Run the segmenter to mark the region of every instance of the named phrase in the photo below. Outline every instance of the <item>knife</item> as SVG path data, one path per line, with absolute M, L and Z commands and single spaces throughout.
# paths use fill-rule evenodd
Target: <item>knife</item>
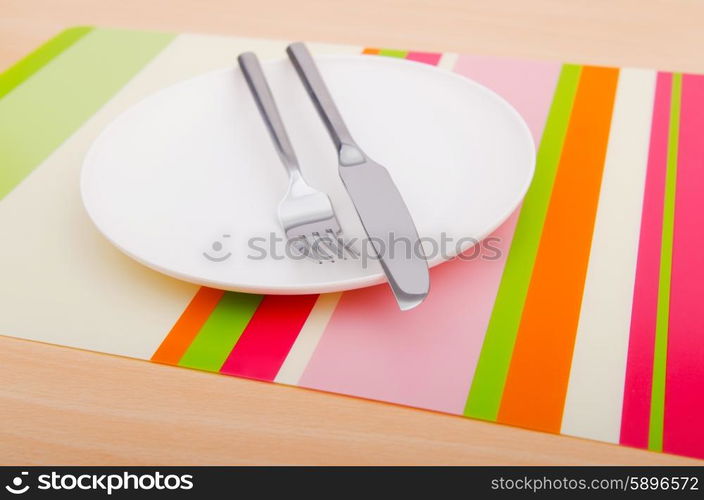
M 361 220 L 362 224 L 387 278 L 401 310 L 408 310 L 420 304 L 428 294 L 430 282 L 427 261 L 415 225 L 399 191 L 386 168 L 370 159 L 353 140 L 311 55 L 304 43 L 298 42 L 287 46 L 287 53 L 295 69 L 332 139 L 338 155 L 339 174 Z M 394 243 L 399 241 L 403 243 L 401 253 Z

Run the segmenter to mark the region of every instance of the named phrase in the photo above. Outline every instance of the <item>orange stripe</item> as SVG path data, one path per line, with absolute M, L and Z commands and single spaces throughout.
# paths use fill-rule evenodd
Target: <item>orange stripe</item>
M 600 189 L 615 92 L 619 73 L 617 68 L 585 67 L 582 71 L 538 252 L 524 308 L 498 418 L 499 422 L 559 433 L 567 386 Z
M 363 50 L 363 54 L 375 55 L 379 55 L 380 51 L 380 49 L 376 48 L 366 48 Z
M 201 287 L 177 321 L 150 360 L 157 362 L 176 365 L 216 306 L 223 295 L 225 291 L 205 287 Z

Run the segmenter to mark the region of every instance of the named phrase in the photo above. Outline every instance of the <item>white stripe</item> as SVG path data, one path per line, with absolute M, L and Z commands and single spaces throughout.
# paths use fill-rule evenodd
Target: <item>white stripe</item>
M 440 68 L 446 69 L 450 71 L 453 71 L 459 57 L 458 54 L 452 53 L 443 53 L 437 66 Z
M 0 273 L 3 283 L 0 294 L 3 311 L 0 317 L 0 334 L 145 359 L 150 357 L 197 290 L 197 286 L 166 277 L 141 266 L 114 249 L 94 228 L 84 211 L 79 194 L 79 173 L 84 153 L 101 130 L 121 112 L 145 96 L 177 81 L 214 69 L 233 64 L 238 53 L 252 49 L 264 58 L 285 57 L 285 42 L 181 34 L 14 190 L 4 198 L 0 207 Z M 362 48 L 312 44 L 315 53 L 360 53 Z
M 320 295 L 280 369 L 275 378 L 275 382 L 293 385 L 297 385 L 314 352 L 325 329 L 343 293 L 330 293 Z
M 346 45 L 326 44 L 314 42 L 306 42 L 312 53 L 319 54 L 353 55 L 361 55 L 364 48 L 360 46 Z
M 650 70 L 634 69 L 622 69 L 618 82 L 594 231 L 562 423 L 562 433 L 616 443 L 619 439 L 627 352 L 640 225 L 655 87 L 656 73 Z

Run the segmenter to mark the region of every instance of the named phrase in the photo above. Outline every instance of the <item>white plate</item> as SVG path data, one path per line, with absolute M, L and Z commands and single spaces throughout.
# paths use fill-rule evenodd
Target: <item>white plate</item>
M 318 263 L 285 257 L 285 245 L 277 218 L 277 206 L 286 189 L 288 180 L 239 70 L 228 68 L 199 76 L 157 92 L 120 115 L 96 140 L 85 159 L 81 181 L 82 198 L 89 215 L 102 233 L 122 251 L 147 266 L 180 279 L 223 289 L 259 293 L 287 294 L 332 292 L 368 286 L 386 280 L 378 263 L 372 259 Z M 445 234 L 445 252 L 433 252 L 433 245 L 426 242 L 430 266 L 439 264 L 493 231 L 518 207 L 533 177 L 535 155 L 533 142 L 525 122 L 509 104 L 493 92 L 464 77 L 420 63 L 384 57 L 356 56 L 318 57 L 320 68 L 354 137 L 369 156 L 387 167 L 407 203 L 422 238 L 439 242 Z M 328 193 L 347 237 L 363 239 L 365 234 L 338 176 L 335 153 L 331 141 L 288 60 L 281 59 L 263 65 L 309 184 Z M 273 240 L 275 255 L 268 249 Z

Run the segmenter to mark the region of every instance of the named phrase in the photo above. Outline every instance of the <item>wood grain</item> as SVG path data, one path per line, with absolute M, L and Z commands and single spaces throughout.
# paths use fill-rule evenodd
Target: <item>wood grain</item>
M 0 337 L 0 464 L 557 464 L 688 464 L 701 462 L 594 442 L 546 434 L 352 398 L 198 372 L 83 351 Z M 5 68 L 63 28 L 84 24 L 185 32 L 197 32 L 349 43 L 362 45 L 520 56 L 588 63 L 652 67 L 674 70 L 704 71 L 701 49 L 704 45 L 704 3 L 694 0 L 599 0 L 583 1 L 545 0 L 479 1 L 457 0 L 356 0 L 343 2 L 324 0 L 247 0 L 109 0 L 0 0 L 0 69 Z
M 308 390 L 246 380 L 20 340 L 0 337 L 3 361 L 0 367 L 0 424 L 1 463 L 10 464 L 460 464 L 686 464 L 686 459 L 541 433 Z

